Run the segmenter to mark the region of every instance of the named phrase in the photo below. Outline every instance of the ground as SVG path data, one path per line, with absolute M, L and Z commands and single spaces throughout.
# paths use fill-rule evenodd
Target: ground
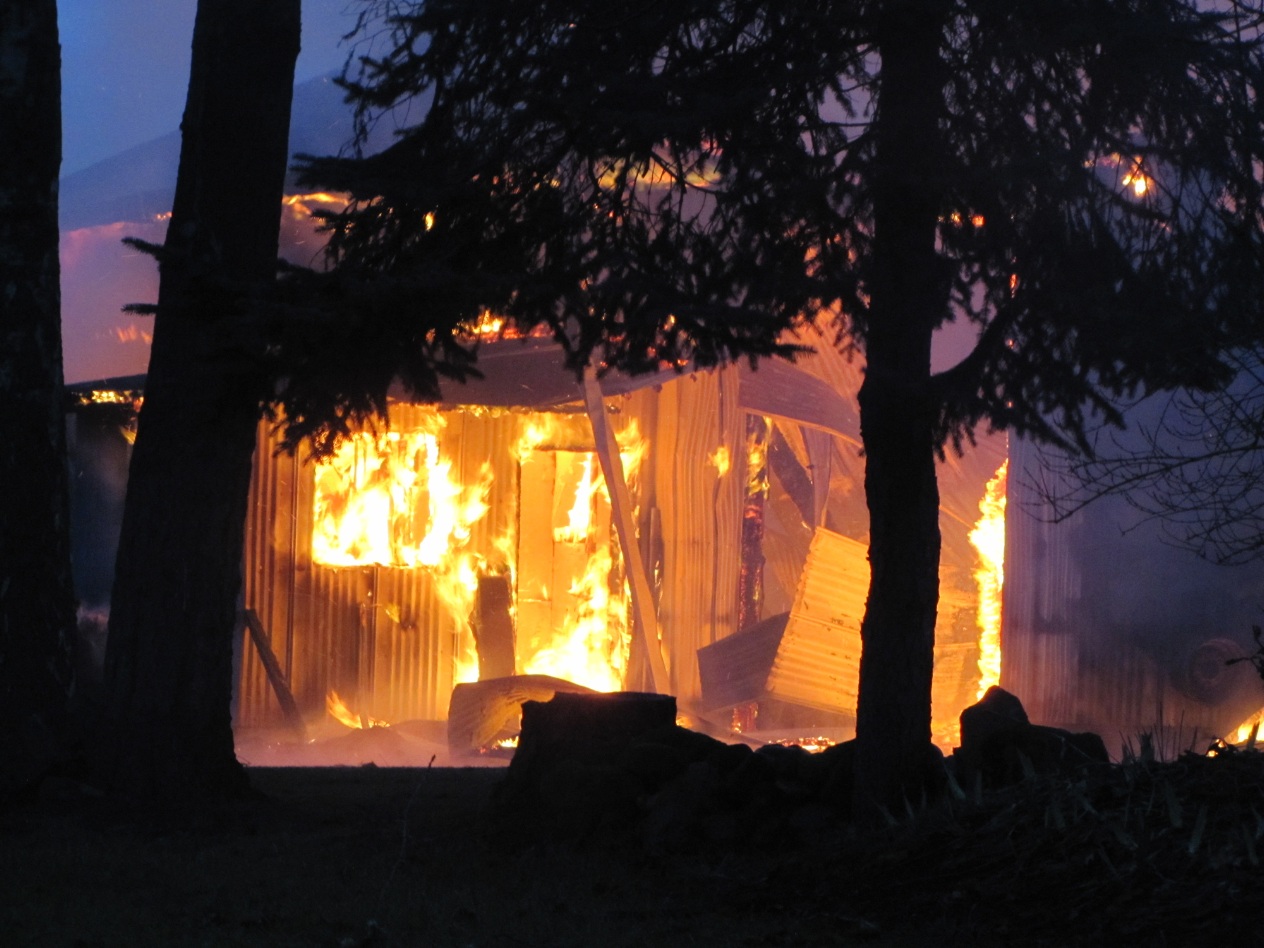
M 977 796 L 962 792 L 864 833 L 842 826 L 806 827 L 793 839 L 744 845 L 647 846 L 634 830 L 580 840 L 506 844 L 489 830 L 488 805 L 504 771 L 492 768 L 251 768 L 258 800 L 206 808 L 141 809 L 92 795 L 72 782 L 46 781 L 36 797 L 0 809 L 0 944 L 27 946 L 612 946 L 879 946 L 1264 945 L 1264 895 L 1256 849 L 1264 832 L 1264 765 L 1259 754 L 1238 752 L 1212 761 L 1187 757 L 1169 764 L 1135 761 L 1083 778 L 1034 781 L 1010 790 Z

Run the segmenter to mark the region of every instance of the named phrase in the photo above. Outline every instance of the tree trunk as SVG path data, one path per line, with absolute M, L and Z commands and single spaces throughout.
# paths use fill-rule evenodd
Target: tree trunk
M 106 659 L 107 737 L 102 743 L 102 773 L 113 788 L 144 795 L 225 794 L 245 789 L 245 775 L 235 757 L 231 726 L 232 638 L 240 588 L 244 523 L 259 407 L 268 397 L 271 383 L 260 360 L 257 304 L 274 284 L 294 67 L 300 32 L 300 0 L 200 0 L 194 29 L 193 54 L 175 202 L 160 263 L 161 280 L 151 356 L 131 468 L 119 546 Z
M 879 37 L 883 75 L 878 106 L 875 198 L 874 273 L 869 326 L 866 337 L 866 375 L 859 395 L 861 430 L 866 459 L 865 489 L 870 519 L 870 586 L 864 621 L 857 715 L 856 813 L 898 806 L 904 797 L 917 795 L 930 751 L 930 703 L 940 546 L 934 436 L 935 409 L 929 397 L 931 340 L 935 326 L 946 313 L 947 298 L 938 274 L 935 237 L 940 201 L 935 179 L 937 123 L 942 106 L 939 56 L 943 4 L 939 0 L 898 2 Z
M 60 62 L 56 3 L 52 0 L 0 0 L 0 142 L 0 275 L 0 511 L 0 723 L 0 794 L 37 777 L 63 750 L 71 681 L 75 604 L 70 558 L 61 340 L 58 241 L 58 182 L 61 159 Z

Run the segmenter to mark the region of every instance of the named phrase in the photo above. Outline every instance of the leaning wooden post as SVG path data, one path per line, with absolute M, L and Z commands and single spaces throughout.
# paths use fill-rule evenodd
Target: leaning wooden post
M 663 695 L 669 692 L 668 677 L 660 646 L 651 584 L 646 573 L 633 518 L 631 497 L 625 480 L 617 441 L 606 416 L 604 398 L 591 365 L 585 369 L 583 383 L 586 408 L 593 429 L 596 451 L 610 496 L 613 516 L 623 553 L 625 568 L 631 591 L 634 637 L 639 638 L 648 658 L 654 691 Z
M 307 742 L 307 733 L 304 721 L 299 711 L 285 675 L 271 647 L 270 639 L 256 611 L 251 608 L 243 611 L 243 621 L 250 634 L 271 685 L 277 698 L 286 721 L 303 742 Z

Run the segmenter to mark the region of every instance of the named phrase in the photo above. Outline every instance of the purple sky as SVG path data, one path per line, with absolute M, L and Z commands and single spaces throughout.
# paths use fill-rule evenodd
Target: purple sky
M 185 98 L 196 0 L 58 0 L 59 21 L 63 51 L 63 174 L 70 174 L 111 155 L 178 129 Z M 300 82 L 342 67 L 347 49 L 339 46 L 340 37 L 353 26 L 360 0 L 303 0 L 303 47 L 298 62 L 296 79 Z
M 184 107 L 196 0 L 58 0 L 63 62 L 63 178 L 121 152 L 177 131 Z M 121 244 L 126 235 L 161 244 L 165 233 L 164 219 L 83 225 L 62 232 L 62 299 L 64 370 L 68 382 L 145 372 L 152 319 L 122 313 L 124 303 L 154 301 L 157 291 L 157 267 L 152 259 Z M 339 70 L 348 55 L 339 39 L 352 28 L 361 0 L 304 0 L 302 49 L 296 69 L 297 83 Z

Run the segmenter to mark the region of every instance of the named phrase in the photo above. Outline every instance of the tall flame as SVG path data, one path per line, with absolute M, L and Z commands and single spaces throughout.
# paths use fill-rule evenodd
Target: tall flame
M 589 557 L 584 571 L 567 590 L 577 601 L 576 607 L 568 613 L 562 631 L 523 662 L 527 674 L 545 674 L 566 679 L 598 691 L 616 691 L 622 688 L 629 654 L 630 634 L 626 620 L 626 585 L 622 595 L 623 602 L 616 603 L 610 588 L 614 563 L 611 546 L 607 543 L 598 545 Z
M 978 588 L 977 623 L 979 630 L 979 680 L 977 696 L 981 698 L 989 687 L 999 683 L 1001 670 L 1001 626 L 1004 582 L 1005 516 L 1008 459 L 1001 465 L 989 482 L 979 505 L 981 515 L 968 537 L 978 553 L 979 564 L 974 574 Z
M 599 485 L 599 478 L 595 477 L 595 456 L 591 453 L 587 453 L 583 456 L 581 473 L 575 492 L 575 499 L 567 514 L 568 523 L 564 526 L 555 528 L 553 534 L 555 542 L 582 543 L 586 541 L 592 527 L 594 499 Z
M 554 523 L 547 535 L 553 546 L 551 554 L 543 550 L 522 551 L 522 556 L 552 557 L 559 572 L 553 575 L 564 591 L 551 593 L 547 587 L 532 590 L 537 615 L 554 615 L 553 625 L 538 620 L 518 629 L 519 666 L 528 674 L 544 674 L 563 678 L 603 692 L 623 688 L 630 653 L 631 631 L 628 619 L 629 591 L 623 578 L 615 531 L 611 530 L 609 493 L 594 451 L 559 450 L 551 453 Z M 544 445 L 566 443 L 567 437 L 557 430 L 560 423 L 549 416 L 538 416 L 525 425 L 516 453 L 524 465 L 542 462 L 532 454 L 547 450 Z M 635 424 L 629 424 L 616 435 L 625 479 L 634 485 L 647 447 Z

